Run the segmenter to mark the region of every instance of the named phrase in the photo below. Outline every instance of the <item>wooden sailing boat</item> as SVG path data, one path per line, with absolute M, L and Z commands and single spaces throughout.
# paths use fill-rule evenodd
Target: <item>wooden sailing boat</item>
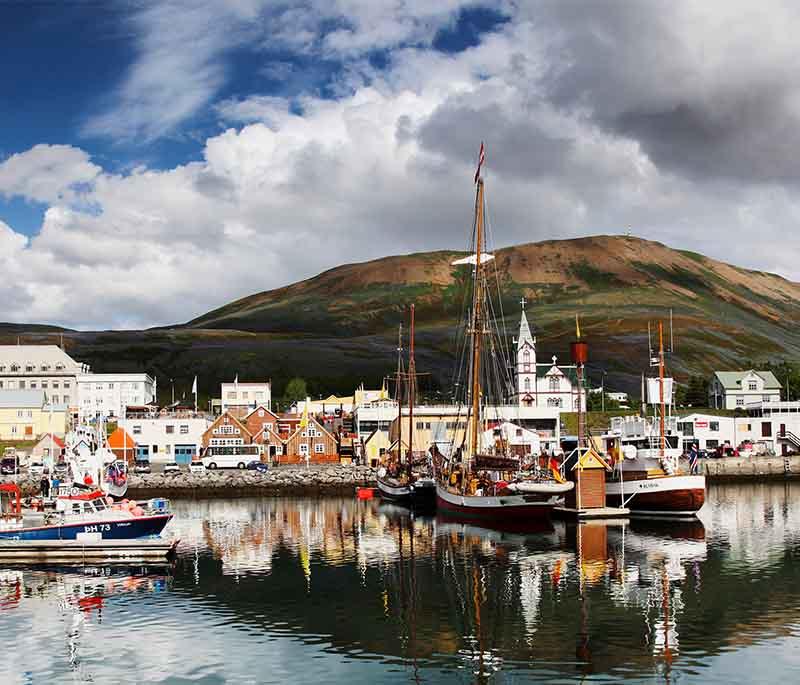
M 650 380 L 649 389 L 656 383 L 658 390 L 658 416 L 639 418 L 632 417 L 621 420 L 612 420 L 612 430 L 606 438 L 606 447 L 617 455 L 615 467 L 616 477 L 608 481 L 606 488 L 608 506 L 625 506 L 635 513 L 672 516 L 693 516 L 703 506 L 705 499 L 705 476 L 684 473 L 679 466 L 679 458 L 682 452 L 679 435 L 672 436 L 673 444 L 668 443 L 666 406 L 673 403 L 664 396 L 673 388 L 665 376 L 665 354 L 663 337 L 663 325 L 659 322 L 659 349 L 657 358 L 650 354 L 651 366 L 658 366 L 658 376 Z
M 494 304 L 488 292 L 487 264 L 495 258 L 485 251 L 485 229 L 484 186 L 481 170 L 484 160 L 484 147 L 481 143 L 478 167 L 475 177 L 476 191 L 474 226 L 474 253 L 453 263 L 473 265 L 472 299 L 466 338 L 468 363 L 466 406 L 467 410 L 466 432 L 459 436 L 461 445 L 452 444 L 449 455 L 444 455 L 437 481 L 437 505 L 441 511 L 467 516 L 507 521 L 535 520 L 547 517 L 566 492 L 574 487 L 573 482 L 556 482 L 549 470 L 521 471 L 519 458 L 510 454 L 506 444 L 490 451 L 481 444 L 481 435 L 486 423 L 485 400 L 491 393 L 484 393 L 489 380 L 498 378 L 503 372 L 493 373 L 489 364 L 498 364 L 502 346 L 494 332 Z
M 409 365 L 407 374 L 403 369 L 402 352 L 402 325 L 399 332 L 398 349 L 398 365 L 396 375 L 397 384 L 398 422 L 397 459 L 391 459 L 388 464 L 380 469 L 377 480 L 378 488 L 382 497 L 391 500 L 420 507 L 435 506 L 435 483 L 427 472 L 426 464 L 415 464 L 414 453 L 414 426 L 413 413 L 416 394 L 416 371 L 414 354 L 415 316 L 414 304 L 410 308 Z M 403 458 L 403 396 L 402 389 L 405 380 L 407 386 L 409 435 L 408 440 L 408 448 Z

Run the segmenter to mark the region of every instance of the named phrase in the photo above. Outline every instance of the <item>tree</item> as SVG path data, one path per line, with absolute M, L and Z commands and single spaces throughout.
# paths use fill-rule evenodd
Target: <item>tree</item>
M 294 402 L 304 400 L 307 398 L 308 394 L 306 382 L 303 378 L 295 377 L 288 381 L 284 391 L 283 400 L 284 404 L 290 404 Z

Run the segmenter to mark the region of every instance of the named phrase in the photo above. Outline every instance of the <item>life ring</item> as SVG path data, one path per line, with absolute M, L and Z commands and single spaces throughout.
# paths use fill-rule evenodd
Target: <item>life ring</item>
M 75 487 L 72 487 L 70 491 L 70 495 L 75 496 L 76 496 L 80 494 L 80 492 L 79 488 Z

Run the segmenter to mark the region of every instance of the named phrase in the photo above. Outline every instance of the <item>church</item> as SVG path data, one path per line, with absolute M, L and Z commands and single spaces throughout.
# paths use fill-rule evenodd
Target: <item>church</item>
M 525 301 L 523 297 L 522 311 L 517 342 L 517 391 L 520 405 L 525 407 L 558 408 L 563 412 L 578 411 L 580 401 L 586 409 L 586 393 L 585 388 L 579 390 L 575 365 L 558 365 L 556 355 L 552 356 L 550 363 L 537 363 L 536 339 L 530 328 L 525 311 Z

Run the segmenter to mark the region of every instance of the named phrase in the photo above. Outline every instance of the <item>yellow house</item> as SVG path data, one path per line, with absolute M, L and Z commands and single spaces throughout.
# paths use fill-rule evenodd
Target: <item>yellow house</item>
M 365 463 L 375 469 L 379 464 L 386 452 L 388 452 L 391 444 L 387 431 L 374 430 L 366 440 L 364 444 L 364 449 Z
M 45 392 L 41 390 L 6 390 L 0 392 L 0 440 L 35 440 L 41 435 L 45 433 L 65 434 L 67 422 L 67 407 L 62 405 L 47 405 Z

